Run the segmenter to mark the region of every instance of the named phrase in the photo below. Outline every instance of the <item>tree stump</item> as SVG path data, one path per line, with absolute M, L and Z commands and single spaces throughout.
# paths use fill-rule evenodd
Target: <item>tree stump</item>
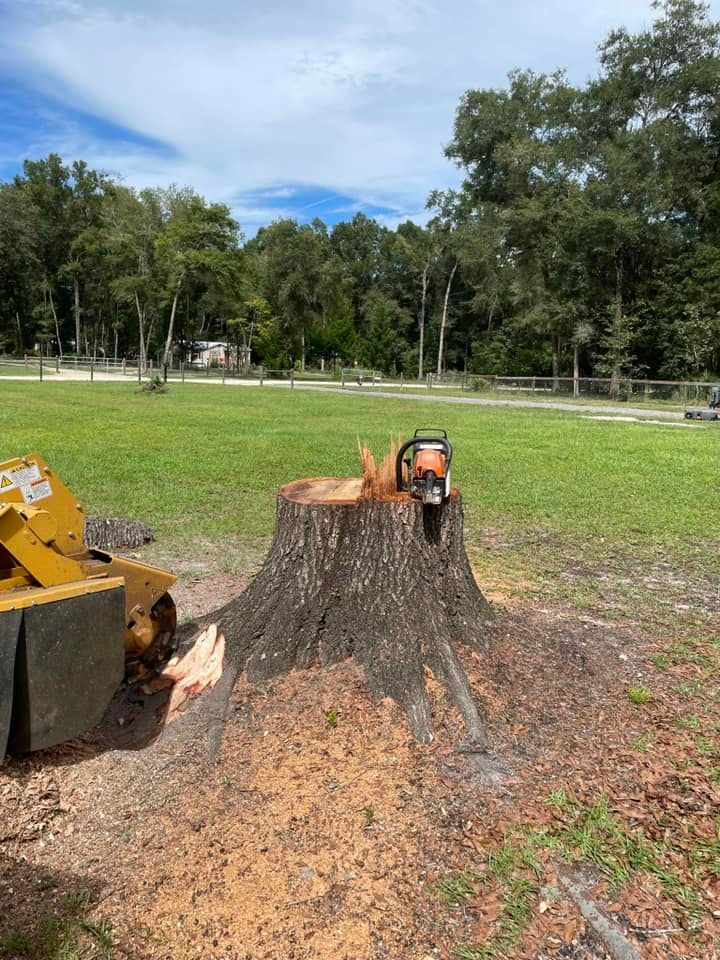
M 427 508 L 404 493 L 366 500 L 360 479 L 320 478 L 294 481 L 278 491 L 275 536 L 262 569 L 246 591 L 213 616 L 225 634 L 229 667 L 236 675 L 246 669 L 249 682 L 267 680 L 295 668 L 330 665 L 352 656 L 362 665 L 374 695 L 393 698 L 405 712 L 416 739 L 426 743 L 434 739 L 425 680 L 426 666 L 443 683 L 462 716 L 470 740 L 483 750 L 487 741 L 470 686 L 455 646 L 459 643 L 480 651 L 485 651 L 484 627 L 491 621 L 491 612 L 472 575 L 463 542 L 463 514 L 461 496 L 455 491 L 440 508 Z

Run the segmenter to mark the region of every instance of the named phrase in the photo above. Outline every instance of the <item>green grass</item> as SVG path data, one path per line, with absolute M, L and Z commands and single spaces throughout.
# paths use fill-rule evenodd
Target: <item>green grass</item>
M 638 686 L 636 687 L 630 687 L 627 692 L 629 701 L 635 705 L 644 705 L 649 703 L 652 699 L 652 694 L 650 690 L 643 686 Z
M 90 896 L 85 890 L 65 897 L 56 911 L 49 911 L 38 917 L 35 925 L 29 930 L 20 931 L 6 928 L 0 920 L 0 956 L 20 960 L 25 957 L 29 960 L 112 960 L 115 956 L 115 932 L 109 919 L 89 920 L 88 915 L 91 905 Z
M 456 945 L 452 953 L 464 960 L 500 960 L 512 954 L 533 914 L 541 889 L 540 883 L 543 873 L 560 862 L 571 864 L 593 864 L 608 882 L 611 889 L 620 889 L 632 879 L 646 875 L 659 883 L 678 921 L 691 932 L 702 928 L 706 914 L 701 892 L 720 865 L 720 834 L 711 839 L 698 839 L 688 851 L 674 850 L 672 837 L 650 837 L 641 828 L 631 828 L 612 811 L 608 798 L 602 795 L 593 804 L 584 804 L 563 789 L 548 794 L 547 802 L 558 814 L 553 826 L 539 830 L 528 827 L 510 828 L 496 848 L 489 852 L 486 871 L 481 874 L 470 869 L 453 873 L 437 881 L 433 888 L 447 909 L 464 907 L 468 899 L 481 894 L 483 885 L 493 885 L 502 895 L 502 908 L 487 938 L 478 943 Z M 682 861 L 692 875 L 693 885 L 688 884 L 668 863 Z
M 23 363 L 14 364 L 4 363 L 0 363 L 0 377 L 15 376 L 31 377 L 35 379 L 39 379 L 39 370 L 36 365 L 32 365 L 26 368 Z M 44 367 L 44 374 L 46 373 L 55 375 L 55 366 L 54 361 L 47 363 Z
M 455 448 L 453 478 L 465 496 L 470 546 L 484 525 L 552 533 L 611 544 L 679 547 L 686 539 L 704 543 L 720 538 L 720 521 L 714 500 L 705 493 L 716 485 L 718 436 L 712 429 L 678 430 L 583 420 L 571 414 L 535 410 L 460 406 L 335 394 L 174 384 L 164 396 L 142 396 L 133 384 L 0 382 L 1 423 L 0 460 L 31 451 L 44 455 L 91 512 L 129 516 L 149 522 L 169 549 L 190 549 L 195 542 L 236 543 L 252 550 L 262 549 L 272 531 L 277 487 L 300 476 L 357 475 L 356 436 L 368 440 L 375 451 L 383 452 L 391 430 L 410 437 L 415 427 L 430 424 L 447 428 Z

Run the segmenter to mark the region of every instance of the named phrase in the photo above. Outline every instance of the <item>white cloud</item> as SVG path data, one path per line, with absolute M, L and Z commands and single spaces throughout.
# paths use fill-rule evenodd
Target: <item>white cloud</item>
M 470 86 L 501 85 L 508 70 L 517 65 L 547 70 L 565 64 L 578 80 L 594 72 L 594 47 L 609 28 L 625 21 L 631 28 L 652 19 L 647 0 L 591 0 L 582 6 L 571 0 L 551 0 L 541 5 L 529 0 L 436 0 L 303 0 L 246 0 L 242 4 L 223 0 L 157 0 L 151 5 L 139 0 L 28 0 L 7 18 L 0 39 L 0 55 L 5 65 L 66 104 L 92 113 L 171 146 L 168 155 L 120 144 L 117 154 L 74 133 L 84 156 L 94 164 L 123 173 L 129 182 L 140 185 L 187 181 L 211 198 L 229 201 L 252 217 L 280 215 L 267 199 L 291 197 L 295 185 L 311 186 L 397 211 L 422 210 L 428 190 L 457 181 L 457 173 L 442 155 L 459 95 Z

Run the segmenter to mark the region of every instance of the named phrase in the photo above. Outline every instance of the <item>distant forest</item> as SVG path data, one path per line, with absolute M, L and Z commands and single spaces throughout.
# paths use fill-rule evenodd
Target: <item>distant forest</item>
M 219 340 L 235 345 L 234 356 L 272 368 L 357 364 L 408 377 L 449 370 L 518 375 L 580 374 L 609 377 L 702 378 L 720 372 L 720 28 L 705 5 L 689 0 L 655 4 L 655 23 L 645 31 L 614 30 L 599 47 L 596 78 L 574 87 L 562 71 L 547 75 L 517 69 L 502 89 L 469 90 L 461 97 L 446 154 L 464 173 L 460 188 L 430 194 L 426 227 L 407 221 L 393 230 L 360 213 L 331 227 L 317 218 L 310 225 L 282 218 L 246 242 L 227 205 L 207 202 L 190 187 L 135 190 L 80 161 L 65 164 L 58 155 L 24 162 L 22 175 L 0 185 L 0 352 L 22 355 L 42 347 L 52 353 L 178 361 L 193 340 Z

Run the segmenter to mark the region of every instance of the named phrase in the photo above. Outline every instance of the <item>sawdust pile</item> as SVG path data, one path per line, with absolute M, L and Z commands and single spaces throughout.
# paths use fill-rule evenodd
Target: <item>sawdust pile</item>
M 366 499 L 376 499 L 390 497 L 396 493 L 396 461 L 398 452 L 402 444 L 402 437 L 398 434 L 396 438 L 390 433 L 390 448 L 378 467 L 374 456 L 367 443 L 357 440 L 362 472 L 362 497 Z M 403 467 L 404 474 L 407 467 Z

